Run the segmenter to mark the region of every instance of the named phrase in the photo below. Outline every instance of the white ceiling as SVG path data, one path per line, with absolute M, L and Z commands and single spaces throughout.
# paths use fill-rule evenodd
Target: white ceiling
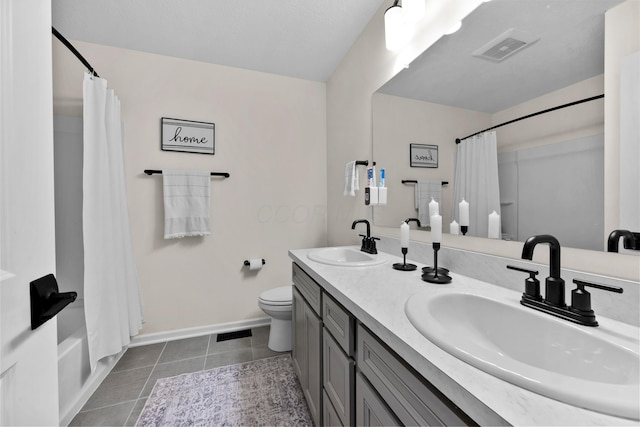
M 379 90 L 384 93 L 472 110 L 493 113 L 597 75 L 604 73 L 604 12 L 623 0 L 494 0 L 483 4 L 463 20 L 462 29 L 451 35 L 443 37 L 393 79 Z M 472 56 L 473 52 L 512 27 L 540 37 L 538 41 L 498 63 Z
M 67 39 L 76 40 L 183 58 L 322 82 L 327 80 L 378 9 L 385 1 L 391 5 L 392 0 L 129 0 L 52 0 L 52 25 Z

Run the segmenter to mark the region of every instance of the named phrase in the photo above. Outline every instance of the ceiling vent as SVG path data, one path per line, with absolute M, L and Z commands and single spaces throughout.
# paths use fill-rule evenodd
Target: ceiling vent
M 493 61 L 499 62 L 539 40 L 539 37 L 514 29 L 510 29 L 473 52 L 473 55 L 479 57 Z

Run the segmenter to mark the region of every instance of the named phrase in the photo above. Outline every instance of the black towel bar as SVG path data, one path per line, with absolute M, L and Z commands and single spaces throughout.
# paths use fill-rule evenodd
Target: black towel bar
M 404 184 L 417 184 L 417 180 L 402 180 L 401 182 Z M 442 181 L 441 184 L 442 185 L 444 186 L 449 184 L 449 182 L 447 181 Z
M 221 176 L 226 178 L 230 177 L 230 174 L 225 172 L 211 172 L 210 175 L 213 176 Z M 146 169 L 145 168 L 144 173 L 148 175 L 157 174 L 162 174 L 162 170 L 156 170 Z

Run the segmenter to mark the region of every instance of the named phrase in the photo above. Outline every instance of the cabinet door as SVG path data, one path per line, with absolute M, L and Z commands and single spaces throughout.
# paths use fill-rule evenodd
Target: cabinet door
M 340 419 L 331 402 L 326 393 L 327 392 L 323 392 L 323 426 L 328 427 L 344 427 L 344 425 Z
M 307 380 L 307 387 L 303 390 L 314 422 L 316 426 L 322 425 L 321 415 L 322 416 L 322 349 L 322 322 L 309 305 L 304 304 L 305 316 L 305 331 L 307 340 L 306 344 Z
M 308 385 L 307 381 L 306 354 L 305 317 L 305 312 L 304 307 L 305 303 L 302 297 L 295 287 L 293 289 L 292 316 L 292 359 L 295 371 L 301 384 L 303 391 Z
M 359 372 L 356 376 L 356 398 L 355 402 L 356 420 L 356 425 L 365 427 L 374 426 L 400 426 L 402 425 L 388 408 L 371 388 L 367 382 L 363 378 Z
M 355 363 L 354 360 L 346 356 L 337 342 L 325 328 L 323 332 L 323 383 L 326 393 L 332 401 L 333 406 L 344 425 L 353 425 L 353 418 L 352 401 L 354 382 Z

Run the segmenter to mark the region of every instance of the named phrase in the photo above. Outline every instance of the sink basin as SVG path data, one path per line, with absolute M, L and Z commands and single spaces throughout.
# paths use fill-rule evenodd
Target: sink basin
M 474 290 L 453 290 L 446 292 L 423 292 L 410 297 L 405 306 L 405 311 L 412 325 L 429 340 L 452 355 L 490 374 L 516 385 L 562 402 L 625 418 L 640 419 L 640 367 L 638 351 L 638 337 L 627 337 L 597 328 L 580 326 L 519 305 L 519 294 L 505 290 L 513 295 L 489 298 Z
M 356 247 L 332 247 L 328 248 L 323 248 L 312 251 L 308 253 L 308 258 L 314 261 L 329 265 L 354 267 L 373 266 L 382 264 L 386 261 L 386 257 L 381 254 L 372 255 L 361 251 Z

